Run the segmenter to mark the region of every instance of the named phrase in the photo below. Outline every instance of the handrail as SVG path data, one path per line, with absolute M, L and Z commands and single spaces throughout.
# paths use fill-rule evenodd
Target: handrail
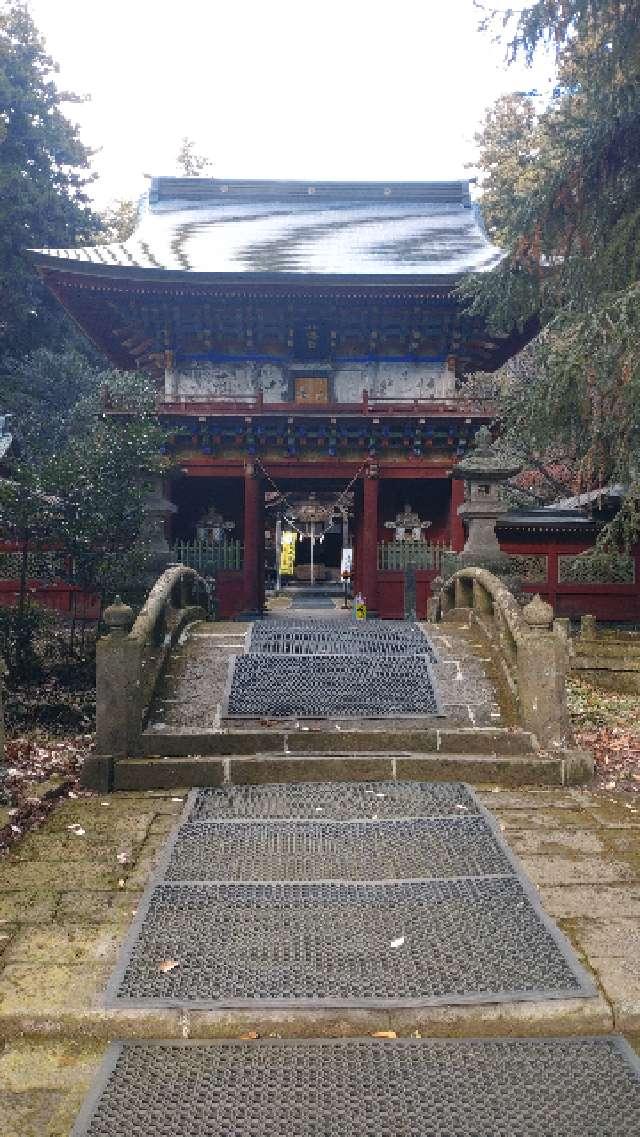
M 456 571 L 449 581 L 444 584 L 447 589 L 453 581 L 455 586 L 455 580 L 464 580 L 477 581 L 500 607 L 503 613 L 511 634 L 516 638 L 528 630 L 529 626 L 523 616 L 523 610 L 504 581 L 488 570 L 478 567 L 469 566 Z
M 522 725 L 537 737 L 542 745 L 550 747 L 565 746 L 572 743 L 572 732 L 566 697 L 566 680 L 569 668 L 569 653 L 566 635 L 561 627 L 554 623 L 553 609 L 536 594 L 523 609 L 505 583 L 493 573 L 480 567 L 470 566 L 458 570 L 443 584 L 440 594 L 440 615 L 453 611 L 468 610 L 470 619 L 478 624 L 497 653 L 503 675 L 515 699 Z
M 189 623 L 206 618 L 209 606 L 206 581 L 193 569 L 180 563 L 168 567 L 154 583 L 140 612 L 134 622 L 132 609 L 118 599 L 103 612 L 108 634 L 98 641 L 96 651 L 96 748 L 98 757 L 91 768 L 102 770 L 100 788 L 109 789 L 113 780 L 114 760 L 139 755 L 142 735 L 158 683 L 172 650 L 183 630 Z
M 180 564 L 168 566 L 152 587 L 143 606 L 138 615 L 129 634 L 131 639 L 136 639 L 144 643 L 149 639 L 159 619 L 165 615 L 165 607 L 171 600 L 171 595 L 178 584 L 189 581 L 193 591 L 193 585 L 200 581 L 203 598 L 207 596 L 206 583 L 193 568 Z M 181 602 L 179 608 L 187 608 L 193 606 L 192 602 L 187 604 Z M 181 596 L 181 601 L 188 600 L 193 602 L 194 598 L 192 594 L 190 597 Z
M 372 397 L 358 401 L 298 402 L 294 401 L 274 402 L 262 400 L 255 396 L 244 395 L 224 396 L 200 395 L 177 396 L 159 397 L 157 404 L 158 412 L 187 411 L 191 407 L 200 411 L 206 408 L 211 413 L 233 412 L 236 407 L 243 412 L 251 411 L 262 415 L 271 413 L 326 414 L 344 413 L 373 414 L 384 412 L 394 414 L 440 411 L 456 414 L 474 413 L 487 417 L 495 415 L 496 401 L 455 395 L 425 398 L 403 397 Z
M 265 400 L 263 392 L 223 394 L 207 393 L 179 394 L 164 393 L 156 399 L 156 412 L 162 414 L 180 413 L 241 414 L 329 414 L 388 415 L 442 413 L 465 415 L 473 414 L 488 418 L 494 417 L 496 407 L 495 400 L 467 395 L 462 392 L 455 392 L 448 395 L 427 397 L 375 395 L 363 390 L 359 398 L 347 401 L 307 402 L 291 401 L 273 402 Z M 113 394 L 107 390 L 102 391 L 102 407 L 106 412 L 131 414 L 137 411 L 136 405 L 129 402 L 126 395 Z

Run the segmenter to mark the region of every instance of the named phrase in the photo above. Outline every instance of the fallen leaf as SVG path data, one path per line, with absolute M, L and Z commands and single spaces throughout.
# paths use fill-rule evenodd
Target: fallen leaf
M 119 889 L 124 889 L 125 887 L 125 881 L 123 878 L 119 878 L 121 879 L 118 879 L 117 885 Z
M 173 970 L 179 966 L 179 962 L 171 959 L 167 959 L 160 962 L 157 968 L 159 972 L 165 973 L 169 972 Z
M 128 856 L 126 852 L 121 852 L 117 854 L 117 860 L 120 864 L 124 864 L 128 863 Z

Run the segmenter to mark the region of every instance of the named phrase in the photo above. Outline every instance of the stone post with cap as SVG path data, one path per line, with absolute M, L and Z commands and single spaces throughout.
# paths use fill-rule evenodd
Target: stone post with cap
M 108 630 L 106 635 L 99 639 L 96 648 L 96 752 L 86 760 L 82 783 L 101 792 L 108 792 L 113 786 L 113 760 L 134 753 L 140 731 L 141 710 L 140 705 L 140 645 L 129 635 L 134 615 L 132 609 L 117 596 L 112 604 L 104 610 L 103 618 Z
M 521 610 L 525 626 L 517 639 L 517 679 L 522 726 L 536 735 L 542 746 L 565 746 L 572 741 L 572 730 L 567 705 L 565 684 L 569 665 L 568 650 L 565 637 L 553 625 L 553 608 L 537 595 Z

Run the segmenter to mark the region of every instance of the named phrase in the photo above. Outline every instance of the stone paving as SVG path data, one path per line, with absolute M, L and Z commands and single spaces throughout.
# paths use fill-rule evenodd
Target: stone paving
M 566 1034 L 622 1032 L 633 1041 L 640 1039 L 640 807 L 634 800 L 618 801 L 589 790 L 508 790 L 484 786 L 479 796 L 498 818 L 506 838 L 536 886 L 545 907 L 572 941 L 581 960 L 594 975 L 602 995 L 595 1000 L 562 1001 L 400 1011 L 312 1012 L 302 1017 L 282 1012 L 111 1011 L 101 1008 L 102 993 L 154 860 L 183 807 L 183 793 L 151 792 L 104 797 L 86 796 L 60 805 L 40 831 L 33 832 L 0 863 L 0 1076 L 0 1132 L 6 1137 L 65 1137 L 110 1038 L 197 1038 L 281 1035 L 362 1035 L 388 1029 L 405 1036 L 417 1030 L 426 1035 Z

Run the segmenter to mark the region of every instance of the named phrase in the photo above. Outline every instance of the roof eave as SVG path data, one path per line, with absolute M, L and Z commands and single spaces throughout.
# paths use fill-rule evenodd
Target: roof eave
M 230 273 L 218 272 L 202 272 L 149 267 L 104 265 L 91 261 L 77 261 L 32 251 L 30 255 L 41 270 L 80 276 L 91 276 L 119 281 L 162 283 L 233 285 L 264 284 L 274 285 L 331 286 L 382 288 L 452 288 L 458 285 L 465 273 L 433 275 L 417 274 L 333 274 L 270 272 L 259 272 L 251 271 Z

